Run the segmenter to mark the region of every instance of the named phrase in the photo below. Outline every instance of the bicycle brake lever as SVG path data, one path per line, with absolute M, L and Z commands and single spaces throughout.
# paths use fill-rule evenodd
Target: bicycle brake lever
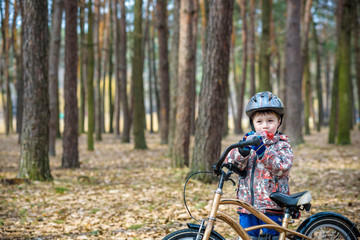
M 234 180 L 230 178 L 227 180 L 230 180 L 233 184 L 234 187 L 236 184 Z

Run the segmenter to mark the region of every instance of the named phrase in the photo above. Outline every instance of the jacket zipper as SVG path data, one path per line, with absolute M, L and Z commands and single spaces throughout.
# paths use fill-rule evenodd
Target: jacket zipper
M 254 181 L 255 170 L 257 163 L 257 156 L 253 163 L 251 175 L 250 184 L 251 200 L 251 205 L 254 205 L 254 189 L 253 191 Z

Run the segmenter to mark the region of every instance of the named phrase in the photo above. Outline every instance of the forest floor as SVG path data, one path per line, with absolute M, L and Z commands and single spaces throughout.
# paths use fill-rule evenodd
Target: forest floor
M 149 150 L 133 150 L 133 144 L 123 144 L 112 135 L 103 135 L 103 141 L 95 143 L 95 151 L 86 151 L 86 135 L 81 135 L 79 145 L 81 168 L 72 170 L 61 169 L 62 142 L 58 140 L 56 157 L 51 157 L 50 162 L 54 182 L 17 182 L 10 184 L 10 179 L 16 178 L 20 153 L 16 134 L 6 136 L 0 133 L 0 239 L 161 239 L 170 232 L 186 227 L 186 222 L 196 222 L 190 218 L 185 209 L 182 196 L 183 186 L 188 169 L 170 169 L 170 160 L 166 155 L 167 147 L 160 144 L 159 134 L 146 134 Z M 327 130 L 305 137 L 305 143 L 294 148 L 294 165 L 291 171 L 290 187 L 292 193 L 309 190 L 313 198 L 311 211 L 307 213 L 303 212 L 300 220 L 295 220 L 294 229 L 304 219 L 312 214 L 322 211 L 333 211 L 346 216 L 360 228 L 360 130 L 352 131 L 352 145 L 340 146 L 327 144 Z M 204 218 L 210 205 L 216 185 L 201 183 L 192 179 L 187 186 L 188 206 L 196 218 Z M 228 239 L 237 239 L 232 231 L 222 223 L 217 222 L 216 230 Z M 224 186 L 224 197 L 231 198 L 235 196 L 235 188 L 230 182 Z M 241 138 L 237 135 L 230 135 L 222 143 L 224 148 Z M 224 210 L 237 219 L 235 206 Z

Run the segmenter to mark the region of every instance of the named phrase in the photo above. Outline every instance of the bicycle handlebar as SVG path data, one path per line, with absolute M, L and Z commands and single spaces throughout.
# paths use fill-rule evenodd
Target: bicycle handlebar
M 260 145 L 261 141 L 258 137 L 253 137 L 251 140 L 243 141 L 233 144 L 226 148 L 226 149 L 222 154 L 216 165 L 213 166 L 213 172 L 217 175 L 221 174 L 220 173 L 219 171 L 221 166 L 225 159 L 228 154 L 232 149 L 242 147 L 253 145 L 257 146 Z

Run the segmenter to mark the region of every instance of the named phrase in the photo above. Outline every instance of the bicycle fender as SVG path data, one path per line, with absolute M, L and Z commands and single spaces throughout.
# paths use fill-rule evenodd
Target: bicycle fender
M 197 231 L 200 227 L 200 225 L 196 224 L 187 223 L 188 228 L 193 229 L 197 229 Z M 217 235 L 215 236 L 223 240 L 227 240 L 226 239 L 222 237 L 219 233 L 213 230 L 212 231 L 211 233 L 215 235 Z M 202 225 L 202 229 L 204 232 L 206 227 L 204 225 L 203 227 Z
M 350 227 L 357 237 L 360 237 L 360 233 L 355 224 L 352 222 L 347 218 L 340 214 L 332 212 L 320 212 L 311 216 L 303 221 L 298 228 L 297 231 L 301 233 L 306 229 L 309 224 L 319 219 L 320 218 L 327 216 L 329 216 L 340 219 L 341 220 L 350 226 Z

